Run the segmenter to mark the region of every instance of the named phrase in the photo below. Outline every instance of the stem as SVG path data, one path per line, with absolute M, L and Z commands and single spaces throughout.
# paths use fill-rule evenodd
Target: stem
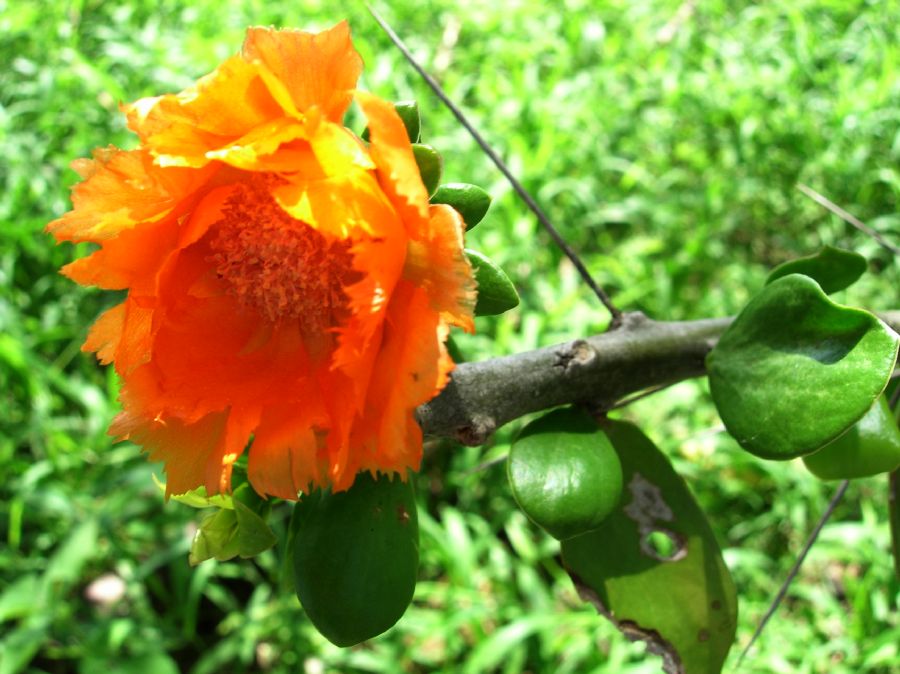
M 478 362 L 457 364 L 449 383 L 437 397 L 417 409 L 417 419 L 426 435 L 452 438 L 467 445 L 481 445 L 500 426 L 526 414 L 565 404 L 582 403 L 594 409 L 608 410 L 628 395 L 704 375 L 706 356 L 733 319 L 724 318 L 682 322 L 660 322 L 651 320 L 639 313 L 625 313 L 617 329 L 605 333 L 527 352 Z M 879 313 L 879 317 L 895 330 L 900 329 L 900 311 Z
M 686 322 L 656 322 L 636 313 L 624 314 L 620 327 L 610 332 L 532 351 L 480 362 L 459 364 L 454 371 L 450 382 L 440 395 L 417 409 L 418 420 L 426 434 L 449 437 L 469 445 L 482 445 L 494 431 L 505 423 L 529 413 L 569 403 L 584 403 L 595 408 L 608 409 L 617 401 L 631 393 L 701 375 L 705 372 L 704 358 L 732 319 L 725 318 Z

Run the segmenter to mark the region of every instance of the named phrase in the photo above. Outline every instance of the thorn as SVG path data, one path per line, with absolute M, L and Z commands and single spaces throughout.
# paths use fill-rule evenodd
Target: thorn
M 595 281 L 577 254 L 566 242 L 534 199 L 514 176 L 504 162 L 468 120 L 465 115 L 449 98 L 440 86 L 415 59 L 401 39 L 372 6 L 366 2 L 366 7 L 375 20 L 414 69 L 419 74 L 445 106 L 449 109 L 506 178 L 519 196 L 533 213 L 557 245 L 573 264 L 581 276 L 612 316 L 614 326 L 620 322 L 622 313 L 612 302 L 610 298 Z
M 827 521 L 831 516 L 845 493 L 849 485 L 849 480 L 843 480 L 804 545 L 790 572 L 781 586 L 772 603 L 760 622 L 749 642 L 740 655 L 735 666 L 735 672 L 739 669 L 745 657 L 760 635 L 784 598 L 790 585 L 797 575 L 805 559 Z
M 798 183 L 797 188 L 803 193 L 828 210 L 867 235 L 871 237 L 881 245 L 892 252 L 896 255 L 900 255 L 900 248 L 885 239 L 882 235 L 830 200 L 818 192 L 803 183 Z

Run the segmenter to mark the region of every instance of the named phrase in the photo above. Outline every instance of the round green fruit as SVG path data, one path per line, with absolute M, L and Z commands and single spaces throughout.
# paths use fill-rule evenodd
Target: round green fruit
M 319 490 L 305 497 L 296 505 L 298 521 L 292 544 L 295 589 L 306 613 L 317 629 L 334 644 L 342 647 L 351 646 L 376 636 L 392 627 L 402 616 L 413 597 L 418 567 L 418 530 L 415 498 L 411 483 L 383 476 L 376 479 L 367 473 L 360 473 L 349 491 L 334 493 Z
M 803 458 L 806 467 L 818 477 L 824 480 L 850 479 L 869 476 L 892 471 L 900 466 L 900 431 L 885 397 L 881 396 L 865 416 L 845 433 L 816 452 Z
M 618 505 L 621 499 L 623 478 L 621 465 L 615 450 L 606 435 L 589 415 L 576 408 L 554 410 L 526 426 L 511 448 L 508 463 L 508 475 L 514 497 L 527 516 L 557 539 L 564 540 L 596 529 Z

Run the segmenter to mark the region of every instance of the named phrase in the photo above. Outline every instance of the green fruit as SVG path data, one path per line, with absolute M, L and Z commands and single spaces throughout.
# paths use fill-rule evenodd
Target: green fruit
M 618 505 L 622 494 L 622 468 L 615 450 L 606 435 L 589 415 L 576 408 L 554 410 L 525 427 L 509 452 L 508 475 L 514 497 L 527 516 L 557 539 L 564 540 L 596 529 Z
M 816 452 L 803 458 L 806 467 L 818 477 L 824 480 L 850 479 L 869 476 L 891 471 L 900 467 L 900 431 L 885 397 L 881 396 L 867 414 L 843 435 Z
M 424 185 L 427 192 L 430 195 L 434 194 L 439 185 L 443 167 L 443 161 L 441 156 L 432 146 L 428 145 L 415 143 L 412 146 L 413 153 Z
M 411 483 L 383 476 L 374 479 L 367 473 L 360 473 L 349 491 L 334 493 L 319 490 L 303 497 L 296 507 L 298 520 L 292 544 L 295 589 L 308 616 L 318 630 L 336 646 L 350 646 L 374 637 L 389 629 L 401 618 L 413 597 L 418 567 L 418 528 L 414 491 Z
M 478 292 L 475 310 L 476 316 L 495 315 L 501 314 L 517 306 L 520 300 L 515 288 L 503 270 L 489 258 L 478 251 L 467 249 L 465 251 L 474 272 Z
M 447 183 L 439 187 L 431 198 L 432 203 L 449 205 L 461 215 L 465 223 L 467 231 L 471 229 L 483 219 L 491 204 L 491 197 L 486 191 L 475 185 L 460 183 Z

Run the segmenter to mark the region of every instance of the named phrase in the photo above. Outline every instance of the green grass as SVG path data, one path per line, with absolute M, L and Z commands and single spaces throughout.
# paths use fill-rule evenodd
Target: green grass
M 625 640 L 576 597 L 552 543 L 514 509 L 501 465 L 477 470 L 486 459 L 502 456 L 517 425 L 502 430 L 487 448 L 434 447 L 420 474 L 423 564 L 416 598 L 406 617 L 386 636 L 353 650 L 336 650 L 314 631 L 284 583 L 277 549 L 247 563 L 185 563 L 195 511 L 162 500 L 150 477 L 153 469 L 132 445 L 111 446 L 104 430 L 116 409 L 116 378 L 78 350 L 91 321 L 117 298 L 66 282 L 56 269 L 85 251 L 54 246 L 42 227 L 68 208 L 69 162 L 109 143 L 131 147 L 117 103 L 183 88 L 238 48 L 249 23 L 321 28 L 348 17 L 366 64 L 364 86 L 387 98 L 420 100 L 425 140 L 445 153 L 445 180 L 481 183 L 495 196 L 495 205 L 467 242 L 503 264 L 521 293 L 522 307 L 498 319 L 479 319 L 479 334 L 459 340 L 470 359 L 520 351 L 601 330 L 608 318 L 485 157 L 407 67 L 358 2 L 340 8 L 326 2 L 48 2 L 0 0 L 0 500 L 0 672 L 471 672 L 659 672 L 659 662 Z M 853 248 L 869 257 L 871 272 L 844 299 L 876 309 L 900 308 L 898 264 L 889 254 L 796 191 L 798 180 L 813 186 L 896 242 L 900 188 L 900 47 L 895 36 L 900 4 L 842 0 L 706 1 L 666 44 L 655 38 L 681 3 L 571 0 L 559 2 L 380 3 L 386 16 L 510 164 L 621 306 L 669 320 L 733 314 L 761 284 L 769 267 L 828 243 Z M 704 382 L 688 382 L 627 410 L 675 461 L 709 515 L 742 595 L 738 645 L 745 644 L 831 492 L 795 464 L 771 464 L 749 457 L 722 433 Z M 900 587 L 889 560 L 884 479 L 872 478 L 854 484 L 745 671 L 889 673 L 900 658 Z M 124 579 L 124 599 L 104 607 L 85 599 L 87 585 L 107 572 Z M 283 533 L 284 512 L 275 512 L 273 526 Z

